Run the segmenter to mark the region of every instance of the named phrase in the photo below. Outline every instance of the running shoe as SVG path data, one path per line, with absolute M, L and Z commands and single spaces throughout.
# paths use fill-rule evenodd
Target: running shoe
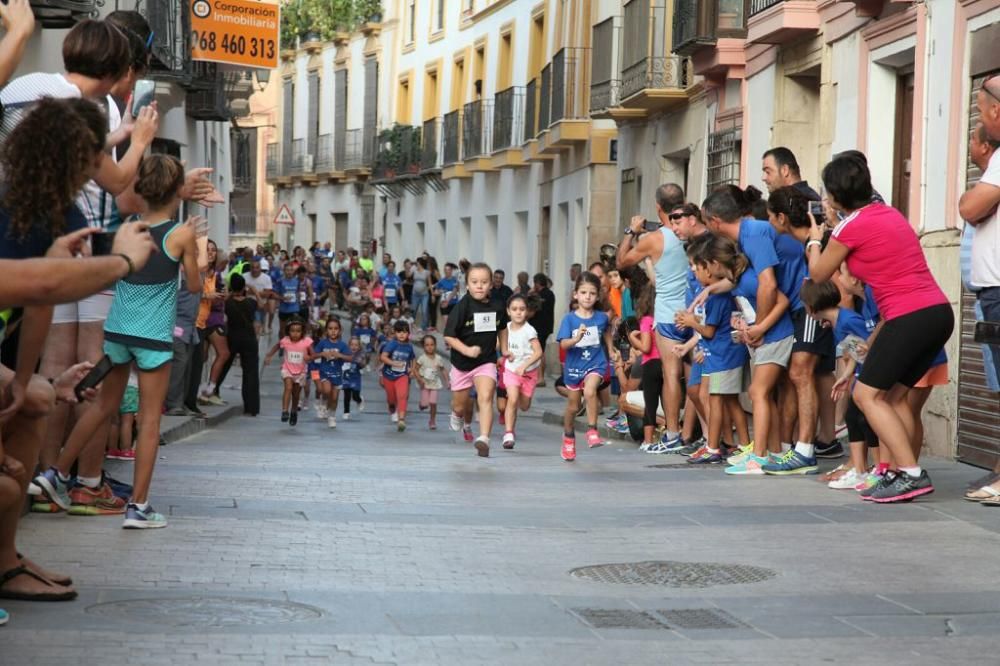
M 576 439 L 564 436 L 562 442 L 561 458 L 565 461 L 571 461 L 575 460 L 576 454 L 575 440 Z
M 686 457 L 690 456 L 697 451 L 703 446 L 705 445 L 705 438 L 700 438 L 691 442 L 690 442 L 677 451 L 678 454 Z
M 62 511 L 61 507 L 57 503 L 46 501 L 36 501 L 31 504 L 30 511 L 34 513 L 44 513 L 48 514 L 53 513 L 58 513 Z
M 120 455 L 119 460 L 127 462 L 134 462 L 136 453 L 135 454 L 135 449 L 130 449 L 126 450 L 119 450 Z
M 346 420 L 351 420 L 351 416 L 349 412 L 345 412 L 343 416 L 343 419 Z
M 327 423 L 329 428 L 334 429 L 337 427 L 337 422 L 335 417 L 333 416 L 327 416 Z
M 62 481 L 59 477 L 58 473 L 54 467 L 50 467 L 49 469 L 34 478 L 34 482 L 44 491 L 44 495 L 61 507 L 64 510 L 68 510 L 73 503 L 69 495 L 70 485 L 68 481 Z
M 589 429 L 586 434 L 588 448 L 595 448 L 603 446 L 605 442 L 596 429 Z
M 102 483 L 98 488 L 94 489 L 81 485 L 77 485 L 70 490 L 69 495 L 73 504 L 67 512 L 71 515 L 110 515 L 121 514 L 125 512 L 126 500 L 115 495 L 108 483 Z
M 738 447 L 731 456 L 727 457 L 727 463 L 730 465 L 737 465 L 745 461 L 747 457 L 753 454 L 754 448 L 753 441 Z
M 832 443 L 826 443 L 817 441 L 815 445 L 815 457 L 818 458 L 833 459 L 843 457 L 845 454 L 843 446 L 839 440 L 834 440 Z
M 513 432 L 506 432 L 503 437 L 502 444 L 503 448 L 509 450 L 514 449 L 515 445 L 515 436 Z
M 707 447 L 703 449 L 701 454 L 697 456 L 693 455 L 687 459 L 687 464 L 721 464 L 725 459 L 721 450 L 711 451 Z
M 453 412 L 449 416 L 449 427 L 451 431 L 457 432 L 462 429 L 463 425 L 463 418 Z
M 433 431 L 437 429 L 436 423 L 434 419 L 430 419 L 429 422 L 428 426 L 429 430 Z
M 213 394 L 211 395 L 205 395 L 199 396 L 198 401 L 199 404 L 217 406 L 226 406 L 228 403 L 220 398 L 220 397 Z
M 793 449 L 781 457 L 779 461 L 769 461 L 761 467 L 766 474 L 775 475 L 818 474 L 818 467 L 815 458 L 808 458 Z
M 10 616 L 8 612 L 0 608 L 0 627 L 8 623 Z
M 653 446 L 658 444 L 658 442 L 643 442 L 638 448 L 638 450 L 644 452 L 648 452 L 649 448 Z
M 922 470 L 920 475 L 915 477 L 901 471 L 896 475 L 892 482 L 884 485 L 872 493 L 871 500 L 877 503 L 889 503 L 905 501 L 909 501 L 921 496 L 933 493 L 934 489 L 926 470 Z
M 664 445 L 659 441 L 655 441 L 648 445 L 645 451 L 646 453 L 655 454 L 664 454 L 668 453 L 666 450 Z
M 702 456 L 706 452 L 708 448 L 707 443 L 703 443 L 699 448 L 694 451 L 689 457 L 698 457 Z
M 102 469 L 102 483 L 107 484 L 115 495 L 120 498 L 126 500 L 131 498 L 133 491 L 132 485 L 116 480 L 104 471 Z
M 359 412 L 364 412 L 366 407 L 366 403 L 364 399 L 362 398 L 359 404 Z
M 864 473 L 860 474 L 852 468 L 839 477 L 828 482 L 828 487 L 832 489 L 849 490 L 853 490 L 860 483 Z
M 290 412 L 286 411 L 282 411 L 281 414 L 281 422 L 284 423 L 288 422 L 290 418 Z
M 630 434 L 630 428 L 626 419 L 624 422 L 620 422 L 618 426 L 612 429 L 617 433 L 625 435 Z
M 859 492 L 860 497 L 864 501 L 872 501 L 872 495 L 878 490 L 893 483 L 897 474 L 895 471 L 889 470 L 883 475 L 871 486 Z
M 489 442 L 487 437 L 481 436 L 475 440 L 475 448 L 479 457 L 489 457 Z
M 398 414 L 397 412 L 393 411 L 390 415 L 390 419 L 391 423 L 397 423 L 399 419 Z
M 123 524 L 123 529 L 148 529 L 163 528 L 167 526 L 167 519 L 161 514 L 156 512 L 150 504 L 145 509 L 141 509 L 136 503 L 129 503 L 126 508 Z
M 328 418 L 328 409 L 326 405 L 318 404 L 316 406 L 316 411 L 317 417 L 321 420 Z
M 661 437 L 661 441 L 667 453 L 675 453 L 681 450 L 685 445 L 683 440 L 678 434 L 671 439 L 666 433 Z
M 764 475 L 763 465 L 767 464 L 768 459 L 763 457 L 759 457 L 751 453 L 747 456 L 743 462 L 728 467 L 724 470 L 726 474 L 733 475 Z
M 870 472 L 860 475 L 859 482 L 854 487 L 855 490 L 861 492 L 870 489 L 878 483 L 882 477 L 873 472 Z
M 397 432 L 404 432 L 406 428 L 405 418 L 398 418 L 396 422 Z
M 472 432 L 471 426 L 467 425 L 463 425 L 462 430 L 463 440 L 469 443 L 472 443 L 474 439 Z
M 298 416 L 298 411 L 294 410 L 290 413 L 288 422 L 290 426 L 294 426 L 297 424 Z
M 41 495 L 43 491 L 41 489 L 38 485 L 31 481 L 28 486 L 27 493 L 30 496 L 35 497 Z

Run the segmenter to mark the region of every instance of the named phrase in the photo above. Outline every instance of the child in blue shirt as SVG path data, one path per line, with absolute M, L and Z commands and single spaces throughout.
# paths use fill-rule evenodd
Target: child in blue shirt
M 353 336 L 358 337 L 364 350 L 368 353 L 375 351 L 376 331 L 371 326 L 371 320 L 369 314 L 361 314 L 357 322 L 352 331 Z
M 397 430 L 402 433 L 405 429 L 405 419 L 409 394 L 409 381 L 413 371 L 413 362 L 416 358 L 415 350 L 409 341 L 410 331 L 407 322 L 399 321 L 393 326 L 394 336 L 381 350 L 380 355 L 382 363 L 382 383 L 386 393 L 387 402 L 392 422 L 397 423 Z
M 356 337 L 351 337 L 349 344 L 350 359 L 343 362 L 342 367 L 342 387 L 344 399 L 343 411 L 345 420 L 350 420 L 351 402 L 356 403 L 359 407 L 359 411 L 364 411 L 365 403 L 361 394 L 362 388 L 362 378 L 361 374 L 368 362 L 368 357 L 362 347 L 360 340 Z
M 338 318 L 332 317 L 327 321 L 325 328 L 325 335 L 314 346 L 315 357 L 319 363 L 319 379 L 318 384 L 321 397 L 317 402 L 317 414 L 319 418 L 326 418 L 330 428 L 336 428 L 335 414 L 338 402 L 340 389 L 343 383 L 342 368 L 344 361 L 351 359 L 349 346 L 341 338 L 341 324 Z

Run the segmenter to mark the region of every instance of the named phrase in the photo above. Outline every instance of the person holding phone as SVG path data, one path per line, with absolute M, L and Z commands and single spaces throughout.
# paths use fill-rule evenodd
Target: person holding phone
M 88 411 L 79 419 L 55 465 L 34 479 L 54 503 L 67 510 L 72 502 L 69 490 L 69 472 L 74 461 L 99 428 L 118 408 L 128 380 L 129 369 L 134 361 L 140 372 L 139 388 L 143 398 L 138 419 L 142 424 L 137 443 L 133 495 L 126 506 L 120 506 L 100 488 L 101 506 L 108 512 L 125 513 L 123 527 L 129 529 L 161 528 L 166 526 L 166 518 L 154 510 L 147 500 L 156 458 L 161 414 L 169 378 L 173 331 L 176 308 L 178 268 L 183 267 L 188 290 L 194 293 L 201 292 L 201 279 L 197 256 L 195 218 L 183 223 L 174 221 L 181 202 L 180 192 L 184 182 L 184 168 L 178 159 L 166 155 L 153 155 L 143 162 L 135 189 L 146 202 L 148 212 L 141 220 L 150 226 L 150 232 L 160 251 L 141 269 L 116 284 L 115 299 L 105 325 L 105 352 L 116 365 L 102 384 L 95 409 Z M 83 486 L 73 492 L 88 490 Z

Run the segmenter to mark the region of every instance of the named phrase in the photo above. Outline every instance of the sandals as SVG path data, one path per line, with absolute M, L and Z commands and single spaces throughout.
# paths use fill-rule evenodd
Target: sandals
M 838 479 L 852 469 L 854 468 L 850 463 L 845 463 L 838 466 L 832 470 L 822 475 L 821 481 L 826 482 L 832 481 Z
M 22 575 L 26 575 L 57 589 L 59 588 L 27 567 L 22 565 L 0 574 L 0 599 L 28 601 L 67 601 L 75 599 L 78 595 L 75 590 L 64 590 L 60 592 L 30 594 L 5 590 L 4 586 L 11 580 Z
M 1000 495 L 996 496 L 992 496 L 979 502 L 982 506 L 1000 507 Z
M 1000 503 L 1000 491 L 990 485 L 986 485 L 976 490 L 971 490 L 965 493 L 964 499 L 975 502 L 983 502 L 988 501 Z
M 46 577 L 48 581 L 57 585 L 67 587 L 73 585 L 73 580 L 68 576 L 64 576 L 60 577 Z M 19 561 L 23 564 L 25 559 L 23 555 L 19 551 L 16 555 Z M 41 572 L 37 571 L 35 572 L 41 574 Z

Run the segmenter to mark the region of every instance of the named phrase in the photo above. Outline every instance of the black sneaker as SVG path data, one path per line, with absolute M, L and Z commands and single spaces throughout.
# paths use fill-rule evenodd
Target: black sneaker
M 289 421 L 290 417 L 290 413 L 287 411 L 282 411 L 281 414 L 281 422 L 284 423 Z
M 833 459 L 843 457 L 845 454 L 843 446 L 839 440 L 835 440 L 831 443 L 825 443 L 817 440 L 815 444 L 815 458 L 822 458 Z
M 879 480 L 876 484 L 859 492 L 861 499 L 865 501 L 872 501 L 872 495 L 878 490 L 892 484 L 896 476 L 896 472 L 891 471 L 887 471 Z
M 914 477 L 904 472 L 899 472 L 892 482 L 876 490 L 871 496 L 871 501 L 878 503 L 888 503 L 904 501 L 910 501 L 920 496 L 935 492 L 927 471 L 922 469 L 920 476 Z
M 290 426 L 294 426 L 297 424 L 298 416 L 298 410 L 290 412 L 288 421 Z
M 676 450 L 675 453 L 679 454 L 686 457 L 689 457 L 705 444 L 705 440 L 698 439 Z

